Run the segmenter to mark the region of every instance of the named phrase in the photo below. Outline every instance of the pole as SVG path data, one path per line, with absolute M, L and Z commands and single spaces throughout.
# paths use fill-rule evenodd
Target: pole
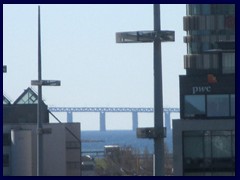
M 162 85 L 162 74 L 161 53 L 161 40 L 157 37 L 154 41 L 154 93 L 154 127 L 157 129 L 163 129 L 163 104 Z M 157 176 L 163 176 L 164 174 L 164 141 L 163 137 L 158 137 L 154 139 L 155 164 L 154 175 Z M 160 18 L 160 5 L 158 4 L 154 4 L 154 31 L 160 32 L 161 31 Z
M 42 119 L 41 114 L 42 96 L 42 85 L 39 84 L 38 87 L 38 97 L 37 114 L 37 176 L 42 176 L 43 168 L 43 145 L 42 128 Z M 41 38 L 40 15 L 40 6 L 38 6 L 38 80 L 39 82 L 42 80 L 41 71 Z

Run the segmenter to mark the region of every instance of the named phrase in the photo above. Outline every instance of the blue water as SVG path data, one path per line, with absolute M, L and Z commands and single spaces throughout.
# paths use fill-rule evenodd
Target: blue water
M 153 153 L 154 149 L 153 144 L 153 140 L 151 139 L 140 139 L 136 137 L 136 132 L 128 130 L 121 130 L 109 131 L 111 130 L 103 132 L 99 131 L 82 131 L 81 134 L 81 139 L 83 140 L 82 145 L 82 151 L 104 151 L 104 146 L 107 145 L 118 145 L 121 147 L 126 146 L 130 146 L 134 148 L 139 150 L 142 154 L 146 148 L 147 149 L 149 153 Z M 99 141 L 97 142 L 84 142 L 84 140 L 91 141 L 91 140 L 95 141 Z
M 105 145 L 119 145 L 120 147 L 125 146 L 130 146 L 134 148 L 139 149 L 142 153 L 145 149 L 148 149 L 148 152 L 151 153 L 153 152 L 153 140 L 149 139 L 140 139 L 136 137 L 136 132 L 128 130 L 119 130 L 115 131 L 107 131 L 103 132 L 99 131 L 82 131 L 81 134 L 81 139 L 83 140 L 82 145 L 82 151 L 91 151 L 96 150 L 103 151 Z M 84 142 L 84 140 L 88 140 L 102 141 L 100 142 Z

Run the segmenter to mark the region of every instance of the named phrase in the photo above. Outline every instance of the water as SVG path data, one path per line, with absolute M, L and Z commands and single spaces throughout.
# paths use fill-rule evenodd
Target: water
M 134 148 L 139 150 L 142 154 L 146 148 L 147 149 L 149 153 L 153 153 L 154 149 L 153 144 L 153 140 L 151 139 L 140 139 L 136 137 L 136 132 L 128 130 L 119 130 L 109 131 L 111 130 L 103 132 L 99 131 L 82 131 L 81 134 L 81 139 L 83 140 L 82 145 L 82 151 L 104 151 L 104 146 L 107 145 L 119 145 L 120 147 L 125 146 L 130 146 Z M 171 142 L 167 142 L 168 146 L 171 146 Z M 87 140 L 89 142 L 84 142 Z M 169 148 L 171 152 L 171 147 Z
M 82 145 L 82 151 L 91 151 L 95 150 L 99 151 L 103 151 L 105 145 L 119 145 L 120 147 L 125 146 L 130 146 L 134 148 L 138 149 L 142 152 L 147 148 L 150 154 L 151 153 L 153 152 L 153 140 L 149 139 L 140 139 L 136 137 L 136 132 L 128 130 L 116 130 L 114 131 L 107 131 L 103 132 L 99 131 L 82 131 L 81 134 L 81 139 L 83 140 Z M 90 141 L 98 141 L 96 142 L 84 142 L 85 140 Z

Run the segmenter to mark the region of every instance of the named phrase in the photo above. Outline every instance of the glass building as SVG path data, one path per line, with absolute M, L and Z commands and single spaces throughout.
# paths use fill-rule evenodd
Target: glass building
M 186 32 L 184 40 L 187 46 L 187 53 L 184 57 L 184 67 L 186 70 L 186 75 L 180 75 L 180 120 L 173 120 L 173 141 L 174 165 L 174 175 L 235 175 L 235 4 L 188 4 L 186 7 L 186 15 L 183 19 L 183 27 Z
M 235 5 L 231 4 L 189 4 L 186 9 L 188 14 L 183 19 L 184 29 L 187 33 L 185 37 L 184 36 L 184 41 L 187 45 L 187 55 L 184 56 L 184 66 L 188 74 L 193 74 L 209 71 L 216 73 L 224 73 L 222 74 L 234 73 L 235 68 L 235 52 L 231 52 L 231 49 L 235 49 L 234 45 L 235 39 Z M 222 56 L 222 60 L 220 60 L 218 52 L 213 53 L 209 53 L 209 50 L 214 50 L 221 48 L 219 43 L 222 43 L 222 47 L 224 42 L 229 43 L 225 48 L 230 51 L 225 52 Z

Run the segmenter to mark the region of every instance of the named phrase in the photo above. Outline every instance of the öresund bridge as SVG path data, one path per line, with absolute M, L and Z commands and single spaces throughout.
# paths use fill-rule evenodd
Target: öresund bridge
M 93 112 L 101 114 L 99 115 L 100 119 L 99 118 L 100 126 L 100 131 L 106 131 L 106 121 L 105 114 L 110 112 L 125 113 L 132 113 L 132 130 L 135 131 L 138 126 L 138 113 L 153 113 L 155 109 L 151 108 L 139 108 L 119 107 L 49 107 L 49 111 L 54 112 L 65 112 L 67 117 L 67 122 L 74 122 L 73 117 L 73 113 L 89 112 Z M 165 108 L 164 107 L 163 112 L 165 119 L 165 126 L 169 133 L 170 128 L 171 120 L 170 116 L 171 114 L 172 113 L 179 113 L 179 108 Z

